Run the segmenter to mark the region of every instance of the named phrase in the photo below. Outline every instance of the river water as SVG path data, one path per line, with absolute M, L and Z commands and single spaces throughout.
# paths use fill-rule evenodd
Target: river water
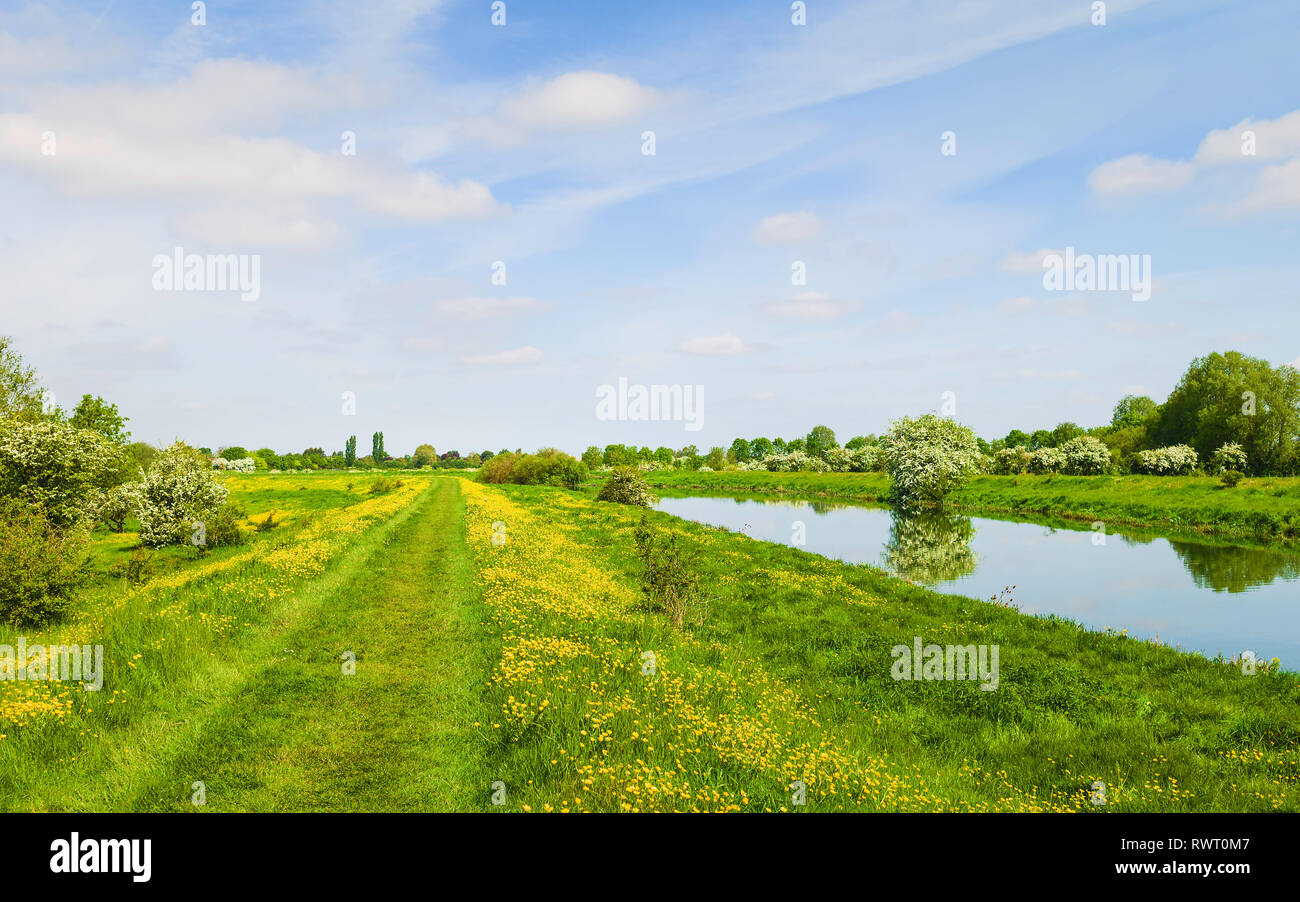
M 656 508 L 679 517 L 744 533 L 756 539 L 796 545 L 804 550 L 851 563 L 870 564 L 938 590 L 987 600 L 1013 586 L 1010 596 L 1021 612 L 1065 616 L 1094 629 L 1128 630 L 1128 635 L 1214 656 L 1236 657 L 1248 649 L 1259 659 L 1279 658 L 1284 669 L 1300 671 L 1300 552 L 1287 549 L 1221 545 L 1143 531 L 1133 534 L 1097 533 L 1087 525 L 1049 526 L 1030 522 L 939 514 L 904 515 L 886 507 L 834 502 L 756 499 L 752 497 L 663 497 Z

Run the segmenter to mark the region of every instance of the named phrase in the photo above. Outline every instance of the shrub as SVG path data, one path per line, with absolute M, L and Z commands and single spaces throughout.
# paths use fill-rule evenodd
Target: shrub
M 1220 477 L 1220 481 L 1223 486 L 1229 488 L 1237 486 L 1245 474 L 1239 470 L 1232 469 L 1223 471 Z
M 855 458 L 854 452 L 843 448 L 831 448 L 822 453 L 822 458 L 832 472 L 848 472 L 852 469 Z
M 478 481 L 493 484 L 502 484 L 510 482 L 510 478 L 513 468 L 513 463 L 517 455 L 511 453 L 497 454 L 485 463 L 479 470 L 477 476 Z
M 869 472 L 881 470 L 883 466 L 883 456 L 879 447 L 875 445 L 862 445 L 851 450 L 850 471 L 855 472 Z
M 195 523 L 209 524 L 216 522 L 217 515 L 228 495 L 228 490 L 221 484 L 201 456 L 179 440 L 160 453 L 145 474 L 141 487 L 139 511 L 141 544 L 147 547 L 190 543 Z
M 621 468 L 614 472 L 598 494 L 597 500 L 601 501 L 646 507 L 653 505 L 656 500 L 638 471 L 630 468 Z
M 126 520 L 137 513 L 140 502 L 141 485 L 137 483 L 127 483 L 112 488 L 104 494 L 96 512 L 96 517 L 98 521 L 107 525 L 115 532 L 123 532 Z
M 1241 444 L 1234 442 L 1228 442 L 1219 447 L 1214 453 L 1212 460 L 1212 471 L 1221 473 L 1227 471 L 1244 471 L 1247 466 L 1247 455 Z
M 980 455 L 976 438 L 971 430 L 950 419 L 932 413 L 914 418 L 905 417 L 891 422 L 891 430 L 880 441 L 886 468 L 891 478 L 893 499 L 900 504 L 932 503 L 942 505 L 943 499 L 969 476 L 979 471 Z
M 1097 475 L 1106 473 L 1112 464 L 1109 448 L 1100 440 L 1092 436 L 1085 435 L 1072 438 L 1059 448 L 1065 458 L 1064 472 L 1074 475 Z
M 76 428 L 59 420 L 21 421 L 13 418 L 0 421 L 0 496 L 16 498 L 41 507 L 46 517 L 57 527 L 65 527 L 93 518 L 105 491 L 122 481 L 126 459 L 124 451 L 95 432 Z
M 274 512 L 272 511 L 267 513 L 266 517 L 262 520 L 256 522 L 255 527 L 258 532 L 266 532 L 280 525 L 280 521 L 277 521 L 274 517 Z
M 558 486 L 573 489 L 588 477 L 587 467 L 580 461 L 553 448 L 545 448 L 532 455 L 500 454 L 485 463 L 478 471 L 478 479 L 483 482 Z
M 819 457 L 811 456 L 800 450 L 779 454 L 773 454 L 763 459 L 763 464 L 767 470 L 777 472 L 829 472 L 831 468 L 827 462 Z
M 225 471 L 244 472 L 254 472 L 257 468 L 256 461 L 250 457 L 245 457 L 237 459 L 230 459 L 222 457 L 213 458 L 212 465 L 213 469 Z
M 1000 449 L 993 456 L 992 472 L 998 475 L 1017 475 L 1025 473 L 1028 469 L 1031 457 L 1030 453 L 1022 444 L 1013 447 Z
M 1050 447 L 1042 447 L 1029 454 L 1028 467 L 1029 472 L 1036 474 L 1053 474 L 1062 472 L 1065 468 L 1067 463 L 1064 452 L 1060 448 Z
M 695 555 L 684 555 L 678 547 L 676 534 L 672 534 L 666 542 L 657 539 L 644 514 L 634 534 L 638 557 L 642 563 L 641 588 L 648 607 L 652 610 L 666 614 L 675 625 L 695 624 L 703 621 L 706 613 L 706 604 L 701 592 Z
M 1188 475 L 1196 469 L 1198 462 L 1197 452 L 1188 445 L 1180 444 L 1151 450 L 1139 451 L 1135 456 L 1135 468 L 1138 472 L 1156 475 Z
M 40 625 L 62 615 L 70 608 L 75 592 L 88 578 L 87 552 L 88 536 L 79 524 L 61 529 L 49 520 L 40 508 L 17 499 L 0 499 L 0 521 L 6 523 L 0 534 L 0 619 L 16 626 Z
M 204 548 L 225 547 L 245 544 L 246 538 L 240 526 L 247 518 L 245 508 L 233 502 L 227 501 L 208 520 L 204 521 Z
M 381 494 L 393 491 L 401 487 L 403 483 L 401 480 L 382 475 L 371 483 L 368 490 L 371 495 Z

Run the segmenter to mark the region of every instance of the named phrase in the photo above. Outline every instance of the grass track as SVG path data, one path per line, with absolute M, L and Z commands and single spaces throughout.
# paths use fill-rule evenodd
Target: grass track
M 262 638 L 266 663 L 193 731 L 193 738 L 165 771 L 172 793 L 152 786 L 127 807 L 192 809 L 188 788 L 192 779 L 205 782 L 208 811 L 463 810 L 472 806 L 476 760 L 467 729 L 474 719 L 478 681 L 473 674 L 486 645 L 475 639 L 474 590 L 464 549 L 460 494 L 454 480 L 438 480 L 366 556 L 345 562 L 297 622 Z M 343 675 L 342 653 L 356 653 L 356 675 Z

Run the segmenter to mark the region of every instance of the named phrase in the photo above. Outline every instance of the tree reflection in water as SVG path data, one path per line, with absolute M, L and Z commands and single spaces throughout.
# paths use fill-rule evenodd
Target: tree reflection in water
M 1182 542 L 1170 540 L 1171 545 L 1198 586 L 1219 592 L 1240 593 L 1256 586 L 1267 585 L 1278 579 L 1291 580 L 1300 579 L 1300 556 L 1289 552 L 1253 547 L 1234 547 Z
M 890 537 L 884 553 L 885 565 L 895 574 L 928 586 L 955 581 L 973 572 L 978 564 L 978 558 L 970 547 L 975 531 L 969 517 L 933 511 L 910 512 L 895 508 L 891 513 Z

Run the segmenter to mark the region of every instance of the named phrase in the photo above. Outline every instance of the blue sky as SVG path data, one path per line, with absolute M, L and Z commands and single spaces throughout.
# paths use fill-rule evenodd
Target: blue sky
M 1300 358 L 1300 62 L 1300 17 L 1290 2 L 1111 2 L 1099 27 L 1088 2 L 808 2 L 806 26 L 792 25 L 790 3 L 506 3 L 506 25 L 492 26 L 490 2 L 208 3 L 200 27 L 185 3 L 103 3 L 0 3 L 0 323 L 63 403 L 90 391 L 120 404 L 137 439 L 299 450 L 383 429 L 390 453 L 429 441 L 441 450 L 547 446 L 728 444 L 735 435 L 798 436 L 822 421 L 846 437 L 885 430 L 891 417 L 939 409 L 944 391 L 956 394 L 956 416 L 987 437 L 1068 420 L 1096 425 L 1128 391 L 1164 398 L 1193 357 L 1229 347 L 1282 364 Z M 1111 291 L 1045 291 L 1039 254 L 1069 247 L 1081 253 L 1151 255 L 1151 300 Z M 625 377 L 632 383 L 704 385 L 703 429 L 687 433 L 680 422 L 604 422 L 595 416 L 596 389 Z M 261 294 L 251 303 L 228 291 L 155 292 L 152 260 L 180 245 L 191 254 L 260 254 Z M 791 285 L 792 262 L 806 265 L 807 285 Z M 341 153 L 342 132 L 356 133 L 356 155 Z M 341 393 L 356 393 L 356 415 L 342 414 Z M 1243 131 L 1255 132 L 1256 154 L 1240 153 Z M 956 155 L 940 153 L 945 131 L 956 133 Z M 491 283 L 493 262 L 505 262 L 506 285 Z M 642 132 L 655 132 L 655 155 L 642 154 Z

